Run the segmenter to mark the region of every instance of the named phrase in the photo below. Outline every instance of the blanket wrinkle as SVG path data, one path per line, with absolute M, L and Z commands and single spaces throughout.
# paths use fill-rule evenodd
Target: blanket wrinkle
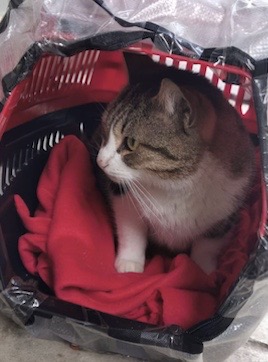
M 218 270 L 208 276 L 185 254 L 179 254 L 173 260 L 161 255 L 157 255 L 147 261 L 144 273 L 140 274 L 130 273 L 120 274 L 114 269 L 115 251 L 113 234 L 105 203 L 100 192 L 97 188 L 88 150 L 82 142 L 74 136 L 67 136 L 53 148 L 39 181 L 37 191 L 39 206 L 32 217 L 26 205 L 18 194 L 14 199 L 17 211 L 28 232 L 20 237 L 18 247 L 23 264 L 31 274 L 40 276 L 45 283 L 53 290 L 58 298 L 90 308 L 115 315 L 157 325 L 177 324 L 186 329 L 212 316 L 247 261 L 258 226 L 259 205 L 257 199 L 259 187 L 253 192 L 252 207 L 244 210 L 242 215 L 243 221 L 242 226 L 236 233 L 236 242 L 231 244 L 221 256 Z

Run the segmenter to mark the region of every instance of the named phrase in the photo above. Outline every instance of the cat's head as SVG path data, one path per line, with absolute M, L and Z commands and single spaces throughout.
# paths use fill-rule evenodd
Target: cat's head
M 197 111 L 182 89 L 169 79 L 163 78 L 159 84 L 137 84 L 126 87 L 116 100 L 110 104 L 103 116 L 102 123 L 102 131 L 103 141 L 97 159 L 98 164 L 111 180 L 119 183 L 131 181 L 137 179 L 150 184 L 162 180 L 181 180 L 195 172 L 205 150 L 205 145 L 200 133 L 197 120 L 198 116 Z

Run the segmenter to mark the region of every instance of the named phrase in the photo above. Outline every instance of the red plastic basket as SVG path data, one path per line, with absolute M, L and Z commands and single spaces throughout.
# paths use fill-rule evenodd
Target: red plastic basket
M 127 82 L 127 77 L 122 51 L 108 51 L 88 50 L 69 57 L 64 57 L 48 55 L 44 56 L 39 60 L 31 74 L 23 81 L 17 85 L 11 93 L 0 116 L 0 134 L 7 130 L 43 114 L 69 107 L 92 102 L 108 102 L 113 99 Z M 251 133 L 257 133 L 257 125 L 251 89 L 251 78 L 250 74 L 236 67 L 210 63 L 199 60 L 194 60 L 180 56 L 167 54 L 147 46 L 138 44 L 125 50 L 149 55 L 154 61 L 181 69 L 185 69 L 203 75 L 222 91 L 224 95 L 237 110 Z M 233 74 L 239 79 L 239 84 L 232 84 L 225 82 L 227 76 Z
M 5 132 L 30 121 L 34 122 L 38 129 L 38 117 L 64 109 L 95 102 L 107 103 L 114 99 L 120 91 L 128 82 L 128 77 L 123 55 L 123 51 L 110 51 L 86 50 L 69 57 L 64 57 L 53 55 L 45 55 L 41 57 L 30 74 L 14 88 L 8 98 L 0 115 L 0 135 L 2 136 Z M 236 108 L 249 132 L 258 136 L 258 129 L 251 84 L 251 74 L 237 67 L 225 65 L 221 63 L 212 63 L 162 52 L 143 42 L 123 50 L 149 56 L 155 61 L 179 69 L 184 69 L 205 76 L 213 84 L 220 89 L 232 106 Z M 17 156 L 19 165 L 27 163 L 31 157 L 31 152 L 35 154 L 39 146 L 37 139 L 41 142 L 41 136 L 43 149 L 52 148 L 53 144 L 52 140 L 50 146 L 50 136 L 55 132 L 55 138 L 60 138 L 60 132 L 50 126 L 49 132 L 34 139 L 27 139 L 23 145 L 26 153 L 19 153 L 5 160 L 4 168 L 0 164 L 0 173 L 6 185 L 12 187 L 11 178 L 16 178 L 12 168 L 13 162 L 17 162 Z M 266 219 L 266 191 L 263 183 L 262 212 L 263 217 L 258 231 L 260 235 L 264 234 Z M 2 215 L 7 215 L 1 223 L 7 225 L 10 220 L 14 221 L 14 207 L 8 215 L 4 206 Z M 10 245 L 9 241 L 13 238 L 11 221 L 6 234 L 5 247 Z M 31 190 L 36 190 L 29 182 L 28 175 L 23 180 Z M 12 248 L 8 255 L 15 255 L 18 249 Z M 14 129 L 17 139 L 20 131 L 25 128 Z M 8 270 L 8 276 L 12 276 L 13 270 Z M 17 260 L 15 257 L 12 264 L 17 265 Z M 12 192 L 8 195 L 10 203 Z M 31 173 L 30 166 L 27 173 Z M 63 308 L 60 303 L 58 308 Z M 81 120 L 86 123 L 87 119 Z M 45 311 L 46 305 L 42 307 Z M 25 188 L 22 183 L 21 188 Z M 36 163 L 39 165 L 39 159 Z
M 128 78 L 122 51 L 109 51 L 87 50 L 68 57 L 64 57 L 53 55 L 45 55 L 39 60 L 30 74 L 13 89 L 0 115 L 0 137 L 6 131 L 42 115 L 62 109 L 93 102 L 107 103 L 114 99 L 123 87 L 127 84 Z M 236 108 L 249 132 L 257 135 L 258 129 L 251 85 L 251 74 L 237 67 L 198 60 L 162 52 L 148 44 L 144 43 L 134 45 L 124 50 L 149 56 L 155 61 L 178 69 L 187 70 L 205 76 L 209 81 L 220 89 L 230 104 Z M 263 187 L 263 221 L 260 228 L 260 233 L 263 234 L 266 217 L 266 195 Z M 226 81 L 230 76 L 234 76 L 235 84 Z

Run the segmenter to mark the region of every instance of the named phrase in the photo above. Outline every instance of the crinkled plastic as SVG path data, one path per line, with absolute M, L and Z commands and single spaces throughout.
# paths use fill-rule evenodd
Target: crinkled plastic
M 9 5 L 9 9 L 0 27 L 0 99 L 5 111 L 0 120 L 8 123 L 6 109 L 14 88 L 29 75 L 40 58 L 46 54 L 58 55 L 64 57 L 89 49 L 111 50 L 124 48 L 139 42 L 140 47 L 149 45 L 161 52 L 178 55 L 223 66 L 234 66 L 252 75 L 252 88 L 248 83 L 247 91 L 253 93 L 262 157 L 264 188 L 268 186 L 268 134 L 267 119 L 268 101 L 267 82 L 268 34 L 268 3 L 264 0 L 220 0 L 216 1 L 208 0 L 145 0 L 134 2 L 130 0 L 75 0 L 12 0 Z M 2 285 L 0 300 L 0 310 L 23 326 L 36 337 L 69 341 L 84 348 L 121 353 L 144 359 L 161 360 L 178 359 L 188 361 L 224 361 L 247 340 L 267 311 L 268 285 L 268 244 L 266 220 L 266 194 L 264 191 L 263 214 L 258 239 L 258 245 L 245 268 L 215 316 L 209 320 L 186 331 L 177 326 L 158 328 L 126 320 L 60 301 L 41 292 L 38 283 L 28 275 L 24 278 L 14 275 L 5 247 L 0 243 L 0 278 Z M 225 83 L 237 85 L 240 81 L 232 74 Z M 9 201 L 3 193 L 0 197 L 1 207 Z
M 51 52 L 51 41 L 63 46 L 68 41 L 80 41 L 95 36 L 111 32 L 119 31 L 124 32 L 144 29 L 156 31 L 159 35 L 158 42 L 170 52 L 179 46 L 181 52 L 194 57 L 200 58 L 204 49 L 217 47 L 218 48 L 235 46 L 248 54 L 256 60 L 267 58 L 268 48 L 268 3 L 264 0 L 230 0 L 226 1 L 196 0 L 171 1 L 159 0 L 145 0 L 134 3 L 130 0 L 122 0 L 94 1 L 82 0 L 75 2 L 68 0 L 63 1 L 51 0 L 12 0 L 10 4 L 8 13 L 2 23 L 0 37 L 1 50 L 0 57 L 0 78 L 11 72 L 16 66 L 25 53 L 34 43 L 38 43 L 40 50 Z M 0 86 L 0 99 L 4 99 L 4 93 Z M 110 16 L 109 11 L 122 20 L 118 20 Z M 167 34 L 172 31 L 171 39 L 167 40 Z M 204 31 L 199 30 L 204 27 Z

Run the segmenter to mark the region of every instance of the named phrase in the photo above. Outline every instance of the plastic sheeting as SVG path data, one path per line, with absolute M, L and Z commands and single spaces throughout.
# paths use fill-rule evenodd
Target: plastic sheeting
M 253 60 L 263 62 L 262 75 L 254 77 L 253 86 L 263 156 L 262 160 L 266 187 L 268 183 L 267 135 L 267 90 L 266 59 L 268 55 L 268 2 L 263 0 L 217 0 L 181 0 L 145 0 L 134 2 L 130 0 L 106 0 L 104 5 L 103 1 L 73 0 L 19 0 L 10 2 L 9 11 L 0 28 L 0 78 L 2 82 L 0 89 L 0 99 L 3 103 L 17 83 L 26 76 L 40 56 L 45 53 L 68 55 L 67 49 L 73 49 L 70 53 L 79 51 L 79 44 L 89 48 L 107 38 L 100 38 L 94 43 L 87 40 L 105 34 L 139 31 L 139 41 L 148 31 L 146 42 L 154 41 L 154 45 L 169 53 L 176 52 L 196 59 L 203 58 L 205 51 L 209 48 L 223 48 L 234 46 L 248 54 L 248 58 L 242 56 L 239 65 L 245 65 L 249 69 L 254 67 Z M 178 358 L 187 361 L 223 361 L 236 349 L 245 342 L 256 327 L 267 310 L 268 244 L 266 233 L 259 237 L 258 247 L 240 278 L 214 318 L 205 325 L 197 326 L 185 333 L 178 327 L 159 329 L 144 328 L 134 323 L 123 327 L 123 321 L 80 307 L 64 310 L 57 308 L 57 301 L 42 294 L 35 283 L 27 282 L 14 278 L 0 295 L 0 307 L 3 312 L 27 328 L 34 336 L 52 339 L 63 339 L 81 346 L 101 351 L 111 351 L 154 360 Z M 13 85 L 6 85 L 6 76 L 12 72 L 21 75 L 16 77 Z M 110 38 L 103 46 L 121 46 Z M 226 62 L 226 58 L 222 55 L 214 61 Z M 34 52 L 29 51 L 35 43 Z M 1 256 L 0 260 L 6 261 L 5 257 Z
M 147 0 L 140 1 L 134 4 L 131 0 L 118 0 L 120 1 L 106 0 L 107 7 L 112 9 L 114 14 L 130 22 L 139 22 L 150 21 L 160 25 L 171 31 L 177 36 L 181 37 L 204 48 L 236 46 L 256 59 L 261 59 L 268 56 L 268 2 L 265 0 L 182 0 L 181 1 L 173 0 L 168 1 L 162 0 L 153 1 Z M 204 31 L 199 30 L 204 27 Z
M 191 49 L 190 55 L 199 58 L 205 48 L 235 46 L 247 53 L 256 60 L 268 58 L 268 3 L 264 0 L 220 0 L 216 1 L 208 0 L 185 0 L 181 1 L 173 0 L 145 0 L 134 2 L 130 0 L 109 0 L 105 1 L 81 0 L 74 2 L 70 0 L 61 1 L 53 0 L 21 0 L 19 1 L 11 1 L 8 14 L 2 23 L 0 38 L 1 51 L 0 56 L 0 76 L 1 80 L 8 73 L 12 71 L 25 53 L 35 42 L 39 43 L 41 49 L 48 51 L 47 45 L 53 42 L 64 44 L 68 40 L 76 41 L 113 31 L 132 31 L 148 26 L 150 21 L 158 25 L 159 33 L 163 32 L 162 26 L 175 34 L 176 38 L 185 39 L 194 45 Z M 123 27 L 104 10 L 97 3 L 109 10 L 116 16 L 130 23 L 127 28 Z M 0 99 L 4 99 L 4 93 L 0 86 Z M 169 45 L 169 51 L 172 51 L 172 45 Z M 201 27 L 205 31 L 200 31 Z

